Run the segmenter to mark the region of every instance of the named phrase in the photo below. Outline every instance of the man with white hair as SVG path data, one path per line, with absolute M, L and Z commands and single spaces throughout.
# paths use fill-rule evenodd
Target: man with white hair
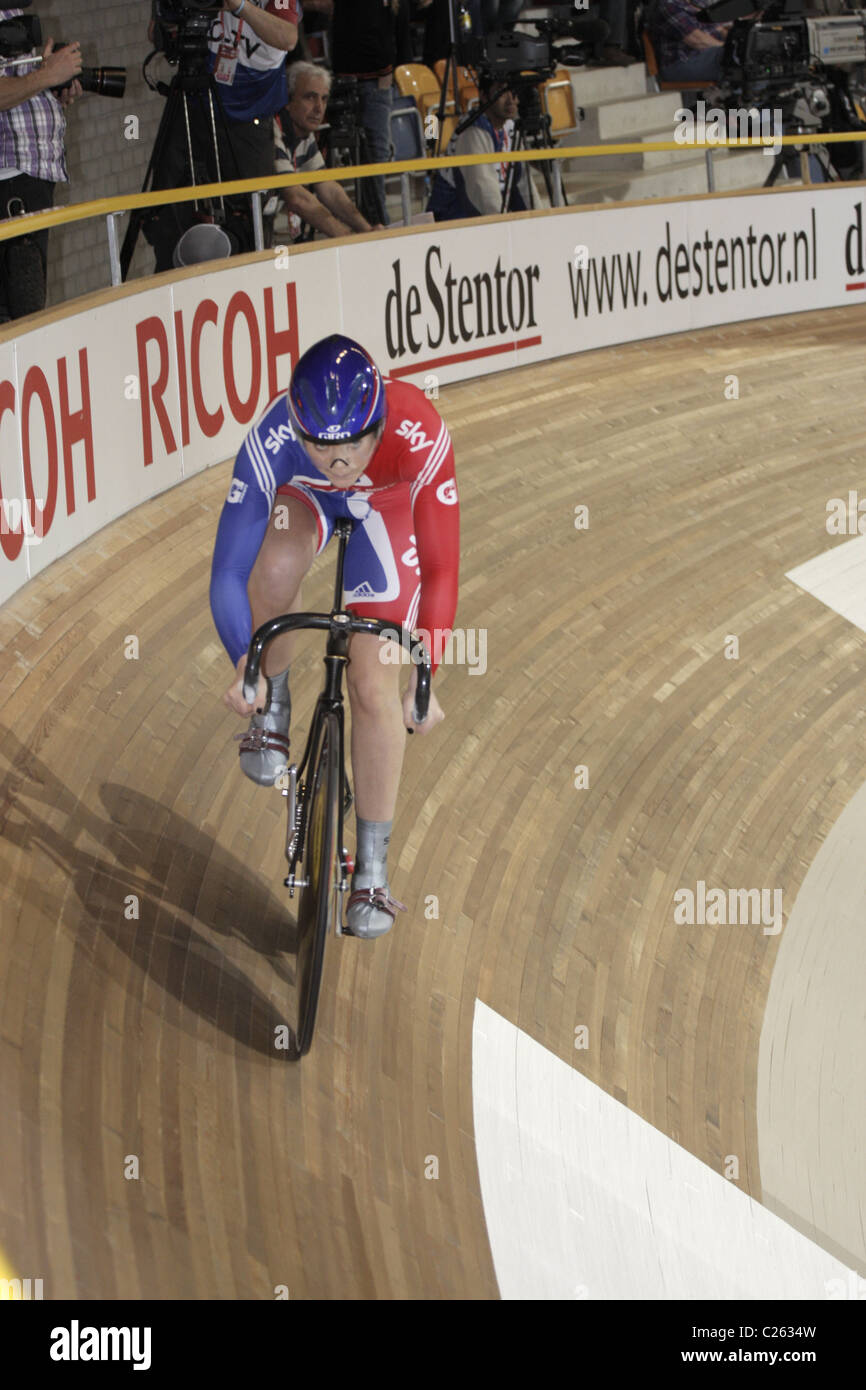
M 332 76 L 324 69 L 308 62 L 297 62 L 288 69 L 288 104 L 277 116 L 275 125 L 276 169 L 278 173 L 307 172 L 326 168 L 325 162 L 316 140 L 316 131 L 323 126 Z M 362 215 L 338 181 L 315 183 L 309 187 L 294 185 L 281 190 L 288 213 L 292 241 L 299 239 L 301 220 L 329 238 L 376 230 Z

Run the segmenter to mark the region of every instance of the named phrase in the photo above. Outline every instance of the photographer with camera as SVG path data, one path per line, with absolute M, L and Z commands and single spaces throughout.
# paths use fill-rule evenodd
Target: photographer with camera
M 289 102 L 276 119 L 276 169 L 283 174 L 323 169 L 327 166 L 316 141 L 316 132 L 324 123 L 332 76 L 325 70 L 309 62 L 297 62 L 290 67 L 288 78 Z M 282 195 L 289 217 L 293 241 L 299 239 L 301 219 L 328 238 L 378 230 L 364 218 L 338 182 L 314 184 L 311 189 L 298 185 L 282 189 Z
M 49 37 L 41 56 L 34 55 L 32 62 L 17 63 L 10 74 L 4 59 L 0 56 L 0 220 L 22 214 L 43 211 L 52 207 L 55 183 L 68 181 L 65 153 L 66 108 L 83 90 L 76 80 L 82 69 L 80 45 L 76 42 L 57 50 Z M 45 307 L 48 231 L 44 230 L 0 243 L 0 324 L 40 310 Z M 0 22 L 19 18 L 24 13 L 21 7 L 0 9 Z
M 508 163 L 451 167 L 437 171 L 427 209 L 439 221 L 500 214 L 508 170 Z M 492 99 L 492 103 L 465 131 L 452 137 L 446 153 L 464 155 L 503 151 L 511 148 L 511 123 L 516 118 L 518 109 L 517 99 L 506 83 L 482 73 L 479 77 L 479 92 L 482 106 Z M 525 211 L 530 205 L 528 164 L 520 163 L 514 179 L 507 212 Z
M 153 17 L 148 34 L 157 49 L 170 56 L 177 49 L 193 75 L 199 68 L 212 78 L 220 109 L 215 111 L 216 150 L 207 90 L 191 85 L 186 104 L 195 169 L 190 171 L 186 134 L 181 121 L 175 122 L 152 183 L 154 189 L 182 187 L 192 183 L 217 181 L 217 154 L 221 181 L 262 177 L 274 172 L 274 116 L 287 102 L 287 54 L 298 44 L 299 0 L 221 0 L 209 7 L 200 0 L 153 0 Z M 173 268 L 175 245 L 191 222 L 190 204 L 176 204 L 158 208 L 145 224 L 145 234 L 156 252 L 156 271 Z M 226 229 L 237 252 L 254 249 L 248 197 L 236 195 L 225 200 L 228 212 Z M 207 16 L 207 31 L 201 38 L 201 55 L 194 51 L 198 42 L 196 22 L 203 13 Z

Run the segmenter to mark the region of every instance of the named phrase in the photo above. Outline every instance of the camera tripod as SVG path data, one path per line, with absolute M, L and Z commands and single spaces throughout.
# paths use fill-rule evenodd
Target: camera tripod
M 539 93 L 536 85 L 519 78 L 515 87 L 509 83 L 510 89 L 516 93 L 518 107 L 518 115 L 514 123 L 514 136 L 512 146 L 513 150 L 553 148 L 555 143 L 551 134 L 551 116 L 542 111 Z M 550 206 L 564 206 L 566 202 L 562 182 L 559 161 L 537 161 L 544 180 Z M 503 212 L 508 207 L 518 166 L 512 161 L 508 166 L 502 208 Z M 528 177 L 529 203 L 530 207 L 534 206 L 532 180 Z
M 359 98 L 356 91 L 346 85 L 356 79 L 340 78 L 336 103 L 332 95 L 329 106 L 338 109 L 339 115 L 328 124 L 326 131 L 326 163 L 329 168 L 351 167 L 370 163 L 366 132 L 361 122 Z M 372 225 L 384 223 L 384 209 L 380 208 L 378 195 L 369 177 L 356 177 L 355 182 L 355 203 L 364 218 Z
M 221 135 L 232 166 L 228 178 L 242 177 L 218 89 L 212 74 L 199 68 L 185 71 L 182 65 L 169 84 L 157 83 L 155 89 L 167 98 L 142 186 L 142 192 L 181 186 L 171 164 L 172 144 L 181 121 L 185 139 L 186 164 L 191 185 L 223 181 L 219 149 Z M 185 230 L 197 220 L 220 221 L 239 250 L 252 249 L 251 220 L 245 203 L 219 197 L 219 213 L 200 214 L 198 199 L 193 204 L 194 214 L 184 216 L 183 205 L 133 210 L 122 245 L 120 259 L 122 280 L 126 279 L 140 229 L 164 233 L 153 242 L 157 255 L 157 271 L 173 268 L 163 262 L 168 252 L 166 238 L 173 235 L 175 243 Z M 206 124 L 204 152 L 196 155 L 193 137 L 202 133 L 201 126 Z M 154 53 L 145 62 L 145 70 Z
M 763 187 L 773 187 L 783 168 L 790 173 L 791 166 L 798 162 L 801 154 L 814 155 L 824 173 L 826 182 L 839 181 L 839 175 L 831 162 L 828 148 L 824 143 L 798 147 L 783 147 L 775 157 L 769 174 L 764 182 Z M 783 120 L 782 127 L 783 135 L 800 135 L 816 133 L 814 129 L 800 124 L 789 124 Z

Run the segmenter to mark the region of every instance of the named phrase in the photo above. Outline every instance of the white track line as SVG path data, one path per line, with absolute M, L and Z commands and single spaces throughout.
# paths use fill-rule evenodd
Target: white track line
M 866 632 L 866 536 L 859 536 L 827 551 L 787 572 L 786 577 L 862 630 Z
M 473 1031 L 473 1094 L 476 1144 L 483 1202 L 496 1274 L 502 1299 L 588 1299 L 609 1300 L 767 1298 L 822 1300 L 841 1296 L 856 1274 L 632 1112 L 482 1002 L 476 1001 Z

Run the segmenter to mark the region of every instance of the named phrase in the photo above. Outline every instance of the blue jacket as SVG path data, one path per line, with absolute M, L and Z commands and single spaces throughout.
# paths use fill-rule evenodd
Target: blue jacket
M 433 212 L 437 222 L 500 213 L 508 164 L 491 164 L 447 168 L 436 173 L 427 210 Z M 448 147 L 447 154 L 491 153 L 511 146 L 505 129 L 496 131 L 486 116 L 481 116 L 459 136 L 453 137 Z M 518 164 L 507 211 L 523 211 L 529 206 L 528 172 L 526 164 Z

